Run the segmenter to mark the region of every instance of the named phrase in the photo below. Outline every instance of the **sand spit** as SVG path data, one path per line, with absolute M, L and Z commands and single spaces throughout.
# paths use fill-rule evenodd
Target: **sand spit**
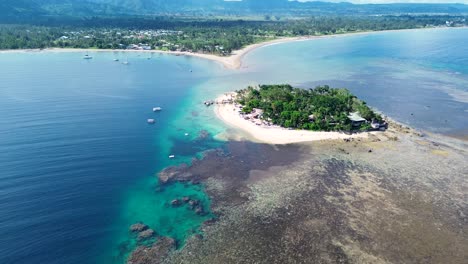
M 231 139 L 247 138 L 248 139 L 257 142 L 273 144 L 287 144 L 305 142 L 324 140 L 349 139 L 366 138 L 370 135 L 380 132 L 371 132 L 348 134 L 337 132 L 321 132 L 302 130 L 290 130 L 276 126 L 267 125 L 259 120 L 245 120 L 240 114 L 240 109 L 238 105 L 234 103 L 227 103 L 232 101 L 234 94 L 232 93 L 227 93 L 214 100 L 216 101 L 214 109 L 216 116 L 228 126 L 237 130 L 235 133 L 219 136 L 220 138 Z M 239 129 L 241 133 L 239 134 Z
M 245 55 L 256 49 L 271 45 L 284 43 L 317 39 L 341 37 L 351 36 L 372 34 L 386 32 L 421 30 L 426 30 L 449 29 L 444 27 L 436 27 L 434 28 L 408 29 L 379 31 L 370 31 L 350 33 L 338 34 L 333 35 L 311 36 L 289 37 L 284 37 L 249 45 L 239 50 L 235 51 L 234 50 L 230 56 L 219 56 L 211 54 L 207 54 L 192 52 L 169 51 L 151 50 L 125 50 L 103 49 L 84 49 L 62 48 L 33 49 L 13 50 L 0 50 L 0 53 L 15 53 L 44 52 L 127 52 L 150 53 L 156 53 L 169 54 L 179 56 L 192 56 L 217 62 L 221 64 L 226 68 L 231 69 L 240 69 L 242 66 L 242 61 Z M 465 28 L 464 26 L 459 28 Z
M 76 52 L 80 53 L 93 52 L 113 52 L 136 53 L 144 53 L 167 54 L 178 56 L 189 56 L 214 61 L 221 64 L 228 69 L 241 69 L 243 57 L 252 51 L 258 48 L 270 45 L 290 42 L 307 40 L 317 38 L 332 37 L 348 35 L 349 34 L 343 34 L 341 35 L 319 36 L 302 37 L 280 38 L 247 46 L 239 50 L 233 51 L 230 56 L 217 56 L 217 55 L 183 51 L 172 51 L 150 50 L 132 50 L 110 49 L 91 49 L 69 48 L 57 48 L 35 49 L 11 50 L 0 50 L 0 53 L 26 53 L 49 52 Z M 351 33 L 355 35 L 360 33 Z

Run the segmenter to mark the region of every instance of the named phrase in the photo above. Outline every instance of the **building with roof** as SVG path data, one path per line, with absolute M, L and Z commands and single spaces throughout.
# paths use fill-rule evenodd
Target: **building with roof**
M 352 123 L 352 126 L 355 127 L 361 126 L 361 125 L 367 121 L 367 120 L 363 118 L 363 117 L 359 115 L 359 112 L 353 112 L 348 115 L 348 117 Z

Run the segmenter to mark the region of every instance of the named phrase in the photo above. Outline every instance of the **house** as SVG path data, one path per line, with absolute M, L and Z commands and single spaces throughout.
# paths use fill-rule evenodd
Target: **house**
M 252 117 L 255 118 L 261 118 L 263 114 L 264 111 L 261 109 L 254 108 L 251 114 Z
M 151 50 L 151 46 L 146 44 L 142 44 L 141 46 L 140 44 L 140 48 L 144 50 Z
M 372 130 L 373 129 L 380 129 L 380 125 L 381 127 L 380 123 L 375 120 L 374 119 L 371 123 Z
M 126 49 L 130 50 L 134 50 L 138 49 L 138 45 L 134 44 L 130 44 L 132 45 L 128 45 Z
M 308 120 L 311 122 L 315 122 L 315 115 L 312 114 L 308 116 Z
M 151 50 L 151 46 L 147 44 L 138 43 L 140 44 L 136 45 L 138 44 L 132 44 L 128 46 L 127 47 L 128 50 Z
M 358 127 L 362 125 L 362 124 L 366 122 L 366 121 L 367 120 L 360 116 L 358 112 L 353 112 L 348 115 L 348 117 L 352 123 L 353 128 L 354 127 Z

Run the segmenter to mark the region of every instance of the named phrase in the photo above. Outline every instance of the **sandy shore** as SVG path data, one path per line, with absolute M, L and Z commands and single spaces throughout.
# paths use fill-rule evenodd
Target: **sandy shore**
M 242 65 L 242 60 L 245 55 L 258 48 L 270 45 L 289 42 L 308 40 L 316 38 L 331 37 L 341 36 L 353 34 L 355 35 L 360 33 L 352 33 L 348 34 L 323 36 L 298 37 L 280 38 L 247 46 L 242 49 L 234 51 L 230 56 L 219 56 L 211 54 L 207 54 L 191 52 L 173 51 L 151 50 L 131 50 L 109 49 L 93 49 L 59 48 L 33 49 L 4 50 L 0 50 L 0 53 L 24 53 L 47 52 L 83 52 L 81 53 L 90 52 L 118 52 L 143 53 L 168 54 L 178 56 L 188 56 L 195 57 L 217 62 L 221 64 L 228 69 L 239 69 Z
M 82 49 L 62 48 L 34 49 L 12 50 L 0 50 L 0 53 L 29 52 L 127 52 L 150 53 L 154 53 L 169 54 L 181 56 L 190 56 L 209 60 L 217 62 L 221 64 L 226 68 L 231 69 L 237 69 L 241 68 L 244 56 L 256 49 L 267 46 L 276 44 L 299 41 L 305 41 L 313 39 L 330 38 L 351 36 L 372 34 L 386 32 L 422 30 L 449 29 L 447 28 L 437 27 L 439 28 L 404 29 L 400 30 L 371 31 L 348 33 L 331 35 L 315 36 L 285 37 L 259 43 L 249 45 L 237 51 L 233 51 L 231 55 L 223 57 L 211 54 L 207 54 L 190 52 L 166 51 L 156 50 L 126 50 L 104 49 Z M 464 26 L 459 28 L 465 28 Z
M 291 130 L 275 126 L 259 125 L 249 120 L 246 120 L 239 114 L 240 108 L 234 104 L 222 103 L 220 102 L 230 99 L 234 95 L 229 93 L 221 96 L 216 99 L 216 103 L 214 109 L 216 116 L 224 122 L 228 126 L 241 131 L 248 138 L 257 142 L 272 144 L 285 144 L 316 141 L 323 140 L 349 139 L 354 138 L 367 138 L 372 132 L 368 133 L 346 134 L 338 132 L 320 132 L 301 130 Z M 227 139 L 235 139 L 235 136 L 227 135 Z
M 27 53 L 50 52 L 80 52 L 84 53 L 89 52 L 107 52 L 140 53 L 167 54 L 178 56 L 188 56 L 195 57 L 212 61 L 222 64 L 225 68 L 230 69 L 239 69 L 241 65 L 242 58 L 248 53 L 256 48 L 272 44 L 277 43 L 292 41 L 291 39 L 275 39 L 277 40 L 267 42 L 250 45 L 240 50 L 235 51 L 229 56 L 224 57 L 211 54 L 196 53 L 192 52 L 172 51 L 150 50 L 131 50 L 109 49 L 86 49 L 64 48 L 29 49 L 7 50 L 0 50 L 0 54 L 5 53 Z M 294 40 L 298 40 L 295 37 Z

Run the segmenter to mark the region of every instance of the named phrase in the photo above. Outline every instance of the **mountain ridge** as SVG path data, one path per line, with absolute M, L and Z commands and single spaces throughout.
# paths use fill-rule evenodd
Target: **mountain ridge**
M 227 15 L 232 16 L 255 15 L 307 16 L 316 15 L 386 15 L 417 14 L 468 14 L 468 5 L 462 4 L 354 4 L 347 2 L 336 3 L 315 1 L 311 2 L 303 2 L 283 0 L 252 0 L 234 1 L 212 0 L 93 0 L 17 0 L 0 3 L 0 9 L 1 19 L 43 16 L 114 16 L 126 15 L 137 16 L 172 15 L 199 16 Z

